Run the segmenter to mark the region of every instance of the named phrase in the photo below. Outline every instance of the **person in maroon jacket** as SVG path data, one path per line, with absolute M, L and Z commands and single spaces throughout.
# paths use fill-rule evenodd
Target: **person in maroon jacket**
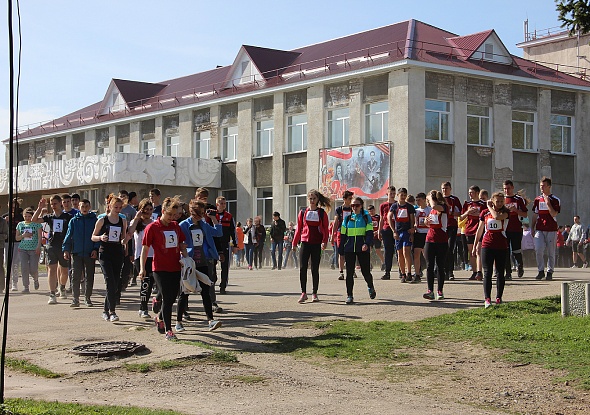
M 427 196 L 427 200 L 431 208 L 429 215 L 425 218 L 424 223 L 429 229 L 426 238 L 426 243 L 424 249 L 427 265 L 427 280 L 428 290 L 422 297 L 429 300 L 444 300 L 443 290 L 445 278 L 445 267 L 444 267 L 448 245 L 447 225 L 448 209 L 446 201 L 441 192 L 432 189 Z M 436 297 L 434 291 L 434 273 L 435 263 L 438 268 L 437 289 Z
M 480 220 L 475 238 L 476 242 L 473 248 L 474 256 L 480 248 L 484 274 L 484 307 L 488 308 L 491 304 L 492 274 L 495 266 L 496 270 L 497 286 L 496 304 L 502 304 L 502 297 L 505 285 L 505 274 L 506 256 L 509 255 L 508 242 L 506 231 L 509 225 L 509 219 L 510 211 L 505 205 L 505 199 L 504 194 L 500 192 L 496 192 L 488 202 L 487 207 L 480 215 Z
M 536 197 L 533 204 L 533 208 L 534 216 L 532 222 L 532 232 L 534 236 L 538 274 L 535 280 L 541 280 L 545 277 L 544 268 L 544 251 L 547 250 L 548 259 L 546 280 L 552 280 L 555 264 L 556 234 L 558 227 L 555 217 L 560 213 L 560 199 L 555 196 L 551 193 L 552 180 L 544 175 L 540 182 L 541 195 Z
M 480 188 L 475 185 L 469 188 L 469 194 L 470 200 L 465 201 L 462 208 L 462 213 L 459 218 L 463 220 L 467 219 L 465 230 L 465 235 L 467 240 L 468 252 L 472 253 L 475 242 L 475 236 L 479 223 L 479 217 L 482 211 L 486 208 L 486 204 L 479 198 Z M 481 261 L 478 255 L 471 254 L 470 261 L 473 273 L 469 279 L 481 281 L 483 277 L 481 270 Z
M 457 232 L 458 228 L 457 217 L 461 214 L 462 206 L 460 200 L 457 196 L 452 195 L 452 190 L 451 183 L 448 181 L 441 184 L 441 191 L 446 201 L 449 213 L 447 219 L 447 232 L 449 237 L 448 242 L 448 247 L 446 261 L 446 271 L 447 279 L 454 280 L 454 256 L 457 237 Z
M 321 257 L 321 252 L 325 247 L 329 237 L 328 228 L 328 219 L 326 210 L 329 211 L 331 206 L 331 201 L 317 190 L 313 189 L 308 192 L 308 200 L 309 204 L 307 208 L 301 210 L 298 215 L 296 231 L 292 243 L 293 250 L 295 250 L 300 241 L 301 243 L 300 256 L 300 281 L 302 294 L 298 302 L 303 303 L 308 299 L 307 292 L 307 270 L 309 261 L 311 257 L 311 268 L 313 289 L 312 296 L 312 301 L 315 302 L 319 301 L 317 294 L 319 283 L 319 268 Z
M 523 258 L 521 248 L 523 232 L 520 217 L 526 217 L 528 210 L 526 206 L 528 201 L 514 192 L 514 184 L 510 179 L 503 182 L 503 188 L 505 195 L 505 206 L 510 212 L 508 220 L 508 226 L 506 230 L 506 237 L 507 237 L 514 256 L 518 265 L 518 277 L 521 278 L 524 274 L 524 269 Z M 511 266 L 510 255 L 506 256 L 506 280 L 511 280 Z

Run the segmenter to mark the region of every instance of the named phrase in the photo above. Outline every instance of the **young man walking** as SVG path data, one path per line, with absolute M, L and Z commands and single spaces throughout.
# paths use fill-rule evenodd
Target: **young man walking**
M 534 241 L 536 253 L 536 259 L 538 270 L 538 274 L 535 280 L 541 280 L 544 278 L 547 280 L 552 280 L 555 264 L 556 239 L 558 227 L 556 218 L 560 211 L 560 199 L 555 196 L 551 193 L 552 180 L 544 175 L 540 181 L 540 185 L 541 195 L 536 197 L 533 204 L 533 210 L 534 214 L 532 222 L 532 231 L 534 235 Z M 545 278 L 544 268 L 544 254 L 546 249 L 547 251 L 547 274 Z

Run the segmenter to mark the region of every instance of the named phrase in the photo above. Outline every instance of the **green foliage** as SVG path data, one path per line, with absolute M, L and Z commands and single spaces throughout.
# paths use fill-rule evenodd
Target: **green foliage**
M 22 359 L 15 359 L 7 357 L 5 361 L 5 366 L 12 369 L 25 373 L 33 375 L 52 379 L 61 377 L 62 375 L 43 368 L 29 362 L 29 361 Z
M 68 403 L 51 402 L 20 399 L 8 399 L 0 411 L 0 414 L 13 415 L 182 415 L 181 413 L 167 410 L 156 410 L 134 407 L 103 406 L 87 405 Z
M 574 0 L 556 0 L 556 9 L 559 13 L 558 20 L 562 22 L 561 27 L 567 28 L 571 34 L 575 34 L 579 31 L 581 35 L 590 32 L 590 1 Z

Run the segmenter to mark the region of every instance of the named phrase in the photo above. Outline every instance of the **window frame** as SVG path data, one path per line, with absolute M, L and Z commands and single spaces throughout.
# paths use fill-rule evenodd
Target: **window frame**
M 237 161 L 237 144 L 239 136 L 238 126 L 228 126 L 222 128 L 222 160 L 225 162 L 233 162 Z M 226 156 L 230 153 L 227 151 L 229 142 L 230 137 L 233 141 L 232 145 L 233 149 L 233 159 Z M 229 134 L 230 129 L 235 129 L 235 134 Z
M 287 203 L 288 209 L 288 213 L 287 217 L 289 221 L 293 221 L 296 225 L 297 221 L 297 217 L 300 207 L 307 206 L 307 187 L 306 183 L 297 183 L 293 184 L 288 184 L 288 199 Z M 303 202 L 303 206 L 298 206 L 299 200 L 301 198 Z M 292 194 L 297 190 L 301 191 L 303 188 L 303 193 L 298 193 Z M 301 189 L 295 189 L 295 186 L 301 186 Z M 292 202 L 295 203 L 294 210 L 293 209 Z
M 255 151 L 254 153 L 255 157 L 265 157 L 272 156 L 274 151 L 274 119 L 267 119 L 267 120 L 256 121 L 256 132 Z M 269 148 L 263 149 L 262 145 L 267 139 L 268 147 Z
M 226 199 L 226 210 L 230 213 L 231 213 L 235 221 L 237 213 L 237 189 L 230 189 L 226 190 L 222 190 L 222 194 Z
M 365 104 L 365 132 L 364 143 L 381 143 L 389 141 L 388 132 L 389 106 L 388 101 L 378 101 Z M 371 133 L 372 127 L 371 118 L 380 116 L 381 120 L 381 139 L 370 140 L 372 136 Z M 384 104 L 388 110 L 382 111 L 371 112 L 371 106 L 377 105 L 380 104 Z
M 256 187 L 255 197 L 256 207 L 256 216 L 261 216 L 261 224 L 266 227 L 271 225 L 272 221 L 272 217 L 273 209 L 272 207 L 274 195 L 273 194 L 273 186 L 265 186 L 263 187 Z M 270 189 L 271 196 L 259 196 L 260 191 L 267 191 Z M 260 212 L 259 203 L 260 201 L 262 204 L 262 212 Z M 268 215 L 269 223 L 265 223 Z M 270 207 L 265 205 L 270 202 Z M 268 213 L 265 209 L 269 208 Z
M 448 101 L 429 99 L 425 99 L 425 141 L 432 142 L 453 143 L 453 134 L 452 113 L 453 109 L 452 102 Z M 438 132 L 438 139 L 428 138 L 426 135 L 428 128 L 427 124 L 428 122 L 428 113 L 437 114 Z M 448 110 L 440 110 L 428 108 L 428 102 L 439 103 L 443 103 L 448 105 Z M 443 138 L 443 119 L 446 115 L 447 134 L 447 138 L 445 141 Z
M 569 115 L 555 114 L 551 113 L 550 116 L 550 128 L 551 152 L 560 154 L 571 155 L 575 154 L 574 127 L 574 117 Z M 561 151 L 553 150 L 553 132 L 554 128 L 559 128 L 561 131 Z M 570 134 L 570 151 L 564 151 L 564 130 L 569 128 Z M 554 122 L 554 117 L 564 117 L 569 119 L 569 125 L 565 124 L 559 124 Z
M 328 110 L 327 119 L 327 125 L 328 129 L 327 138 L 328 142 L 327 144 L 327 148 L 336 148 L 345 147 L 349 146 L 350 140 L 350 107 L 341 107 Z M 335 141 L 334 139 L 338 129 L 335 129 L 336 123 L 341 123 L 342 127 L 342 143 L 338 145 L 335 145 Z M 346 111 L 347 116 L 338 116 L 334 119 L 332 119 L 334 114 L 338 112 L 342 112 Z
M 492 112 L 492 108 L 488 106 L 475 105 L 467 104 L 467 145 L 478 146 L 493 147 L 494 143 L 493 136 L 493 129 Z M 469 118 L 476 119 L 478 120 L 478 143 L 469 143 Z M 469 112 L 469 107 L 475 107 L 487 109 L 488 115 L 470 114 Z M 483 131 L 482 120 L 487 120 L 488 144 L 482 143 L 482 133 Z
M 193 153 L 195 158 L 208 159 L 210 158 L 211 134 L 211 130 L 201 130 L 203 131 L 198 131 L 194 133 L 193 141 L 194 145 L 194 151 Z M 201 154 L 201 150 L 204 146 L 206 148 L 205 152 L 207 153 L 205 157 Z M 204 133 L 208 134 L 208 138 L 201 138 L 201 134 L 205 134 Z
M 307 151 L 308 119 L 307 113 L 300 113 L 287 116 L 287 153 L 294 153 L 298 152 Z M 300 145 L 301 149 L 294 150 L 294 146 L 293 144 L 295 140 L 294 138 L 295 134 L 293 133 L 301 129 Z M 305 117 L 305 122 L 293 123 L 293 117 Z
M 537 113 L 529 111 L 522 111 L 512 110 L 511 115 L 511 144 L 512 150 L 534 152 L 538 151 L 537 136 Z M 523 148 L 518 148 L 514 147 L 514 131 L 515 123 L 523 125 Z M 533 122 L 529 121 L 515 120 L 514 113 L 533 114 Z M 532 126 L 532 131 L 531 148 L 526 148 L 527 138 L 527 126 Z

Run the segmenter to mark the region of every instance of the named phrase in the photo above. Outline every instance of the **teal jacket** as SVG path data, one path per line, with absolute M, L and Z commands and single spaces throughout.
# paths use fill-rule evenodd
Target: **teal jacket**
M 341 241 L 339 249 L 340 253 L 342 254 L 346 252 L 362 252 L 362 246 L 365 244 L 370 247 L 373 245 L 373 224 L 370 216 L 366 210 L 363 210 L 358 214 L 353 213 L 345 218 L 341 227 Z

